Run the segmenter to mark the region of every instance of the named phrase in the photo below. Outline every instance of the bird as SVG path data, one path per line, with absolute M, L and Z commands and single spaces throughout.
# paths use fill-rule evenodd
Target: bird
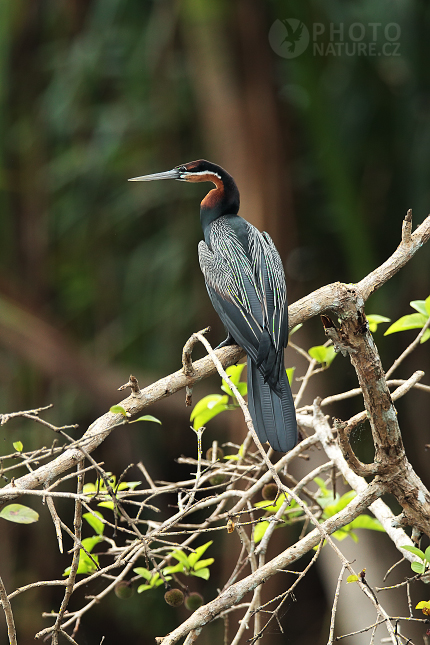
M 284 364 L 284 349 L 288 343 L 288 310 L 286 285 L 283 265 L 279 254 L 270 236 L 265 232 L 261 232 L 238 214 L 240 202 L 239 190 L 232 176 L 220 166 L 205 160 L 197 160 L 180 165 L 169 171 L 132 178 L 128 181 L 147 181 L 171 179 L 190 182 L 211 182 L 216 186 L 209 191 L 200 204 L 200 219 L 204 239 L 198 245 L 199 262 L 211 302 L 227 331 L 227 338 L 218 347 L 236 344 L 243 348 L 247 355 L 248 408 L 258 437 L 262 443 L 268 442 L 275 451 L 288 452 L 297 444 L 297 427 L 294 402 Z

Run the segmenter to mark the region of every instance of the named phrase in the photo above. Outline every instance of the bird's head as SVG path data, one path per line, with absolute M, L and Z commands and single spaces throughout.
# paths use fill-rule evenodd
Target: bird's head
M 169 171 L 132 178 L 128 181 L 149 181 L 167 179 L 173 179 L 181 181 L 194 182 L 212 182 L 216 187 L 208 193 L 201 203 L 201 212 L 202 226 L 205 227 L 205 223 L 225 214 L 238 214 L 240 198 L 238 190 L 233 178 L 224 169 L 217 165 L 205 160 L 195 160 L 179 166 Z
M 212 181 L 217 187 L 223 182 L 223 174 L 227 174 L 222 168 L 206 160 L 196 160 L 180 165 L 169 171 L 142 176 L 132 178 L 128 181 L 149 181 L 167 179 L 173 179 L 181 181 L 194 182 L 201 182 Z

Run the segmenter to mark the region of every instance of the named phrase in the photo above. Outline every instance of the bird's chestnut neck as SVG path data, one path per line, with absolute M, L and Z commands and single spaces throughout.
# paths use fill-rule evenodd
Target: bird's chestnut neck
M 239 210 L 240 200 L 239 191 L 233 178 L 222 168 L 218 167 L 216 172 L 208 173 L 205 180 L 211 181 L 215 184 L 215 188 L 209 191 L 209 192 L 202 201 L 200 207 L 200 218 L 203 231 L 217 218 L 224 215 L 236 215 Z

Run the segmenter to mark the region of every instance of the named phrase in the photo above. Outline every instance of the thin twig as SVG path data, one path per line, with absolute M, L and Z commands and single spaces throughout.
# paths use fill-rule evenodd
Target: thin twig
M 420 331 L 417 336 L 397 359 L 393 363 L 392 365 L 386 373 L 387 380 L 395 370 L 412 351 L 419 345 L 421 340 L 425 333 L 430 327 L 430 316 Z
M 338 602 L 340 594 L 340 588 L 343 577 L 347 564 L 343 562 L 341 569 L 338 579 L 335 594 L 332 608 L 331 617 L 329 637 L 327 645 L 332 645 L 334 641 L 334 636 L 335 622 L 337 607 Z
M 0 599 L 5 615 L 8 632 L 8 636 L 10 645 L 17 645 L 16 631 L 12 609 L 3 581 L 0 576 Z

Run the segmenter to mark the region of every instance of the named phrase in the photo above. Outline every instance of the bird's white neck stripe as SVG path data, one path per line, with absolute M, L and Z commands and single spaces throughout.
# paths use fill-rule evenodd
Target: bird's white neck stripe
M 213 171 L 207 170 L 203 171 L 199 171 L 199 172 L 192 171 L 188 171 L 190 175 L 211 175 L 216 177 L 221 180 L 221 176 L 217 173 Z

